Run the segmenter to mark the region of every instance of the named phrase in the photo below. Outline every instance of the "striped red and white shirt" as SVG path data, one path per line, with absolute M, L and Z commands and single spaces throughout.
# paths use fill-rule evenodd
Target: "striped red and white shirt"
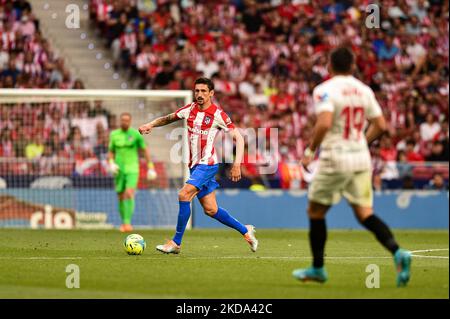
M 4 31 L 0 32 L 0 37 L 2 38 L 3 42 L 3 49 L 7 50 L 8 51 L 14 49 L 16 45 L 16 36 L 14 31 Z
M 190 158 L 189 167 L 192 167 L 198 164 L 213 165 L 218 164 L 218 159 L 214 147 L 214 143 L 217 133 L 222 129 L 227 132 L 235 127 L 228 115 L 220 107 L 215 104 L 211 104 L 206 110 L 202 111 L 198 107 L 197 103 L 193 102 L 177 110 L 174 114 L 180 119 L 187 119 L 187 125 L 189 142 Z
M 120 48 L 123 50 L 128 49 L 131 55 L 136 53 L 138 44 L 137 43 L 137 38 L 135 33 L 125 34 L 125 33 L 121 35 L 120 40 Z
M 143 71 L 147 70 L 150 66 L 150 65 L 155 64 L 157 63 L 158 59 L 156 55 L 152 53 L 147 53 L 143 52 L 139 54 L 138 55 L 136 59 L 136 66 L 138 70 Z
M 110 12 L 114 10 L 113 9 L 114 7 L 112 5 L 100 2 L 97 5 L 96 11 L 97 15 L 97 20 L 102 22 L 103 21 L 107 20 L 109 17 Z

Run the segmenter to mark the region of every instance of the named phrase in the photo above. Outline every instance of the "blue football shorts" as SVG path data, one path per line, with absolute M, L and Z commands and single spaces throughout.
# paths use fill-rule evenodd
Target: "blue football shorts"
M 215 179 L 215 176 L 219 168 L 219 164 L 212 165 L 198 164 L 190 169 L 190 176 L 186 183 L 190 184 L 196 187 L 200 192 L 196 195 L 200 199 L 209 194 L 219 187 L 219 185 Z

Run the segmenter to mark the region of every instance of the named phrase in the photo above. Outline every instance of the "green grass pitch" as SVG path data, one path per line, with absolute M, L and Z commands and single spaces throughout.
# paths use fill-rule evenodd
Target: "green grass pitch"
M 395 272 L 392 257 L 375 240 L 370 233 L 363 231 L 329 231 L 326 251 L 326 264 L 330 280 L 324 284 L 298 282 L 290 276 L 293 269 L 310 265 L 310 254 L 306 230 L 274 230 L 258 229 L 257 234 L 260 244 L 258 252 L 252 253 L 243 238 L 235 231 L 226 229 L 214 230 L 188 230 L 185 235 L 181 255 L 167 255 L 157 252 L 154 247 L 172 236 L 173 230 L 135 230 L 147 241 L 147 248 L 142 256 L 128 256 L 123 249 L 122 243 L 126 235 L 114 230 L 93 231 L 87 230 L 56 231 L 1 229 L 0 235 L 0 298 L 275 298 L 449 298 L 449 288 L 448 231 L 426 231 L 400 230 L 394 231 L 397 239 L 404 248 L 415 251 L 420 250 L 413 259 L 411 281 L 407 288 L 396 288 L 395 283 Z M 67 289 L 66 284 L 66 267 L 70 264 L 77 264 L 80 270 L 80 288 Z M 368 273 L 365 268 L 370 264 L 377 264 L 380 270 L 380 288 L 367 289 L 365 284 Z

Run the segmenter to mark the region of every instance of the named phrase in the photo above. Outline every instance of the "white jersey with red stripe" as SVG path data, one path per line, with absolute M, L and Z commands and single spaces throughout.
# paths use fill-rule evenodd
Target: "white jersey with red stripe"
M 206 110 L 201 111 L 195 101 L 177 110 L 174 114 L 180 119 L 187 119 L 187 125 L 189 142 L 190 156 L 189 168 L 198 164 L 213 165 L 217 164 L 218 162 L 214 147 L 214 142 L 218 132 L 222 129 L 227 132 L 235 127 L 231 120 L 228 116 L 220 107 L 215 104 L 211 104 Z
M 364 132 L 366 124 L 366 119 L 372 119 L 382 115 L 381 108 L 376 99 L 372 89 L 354 77 L 340 75 L 335 76 L 319 85 L 313 90 L 313 97 L 316 114 L 326 111 L 333 113 L 332 127 L 327 133 L 321 145 L 320 153 L 319 170 L 325 173 L 348 172 L 362 171 L 371 169 L 371 163 L 370 154 Z

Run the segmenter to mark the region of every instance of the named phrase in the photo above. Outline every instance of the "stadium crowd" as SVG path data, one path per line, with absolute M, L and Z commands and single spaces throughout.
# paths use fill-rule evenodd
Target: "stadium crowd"
M 347 1 L 275 0 L 242 1 L 144 0 L 90 0 L 90 19 L 113 52 L 115 68 L 129 70 L 131 78 L 137 78 L 141 89 L 191 89 L 196 77 L 203 75 L 214 79 L 217 100 L 239 128 L 278 128 L 279 151 L 276 155 L 280 163 L 278 173 L 283 188 L 292 187 L 301 177 L 297 163 L 312 133 L 314 118 L 311 94 L 313 87 L 328 78 L 327 53 L 341 43 L 351 46 L 355 52 L 357 65 L 355 75 L 373 88 L 389 123 L 389 133 L 372 146 L 375 185 L 384 185 L 382 181 L 400 179 L 406 183 L 411 176 L 411 165 L 418 162 L 435 162 L 448 161 L 448 94 L 449 90 L 448 73 L 448 0 L 419 0 L 379 1 L 380 25 L 370 28 L 366 26 L 368 0 Z M 12 1 L 0 0 L 0 87 L 82 88 L 81 81 L 72 81 L 62 59 L 54 55 L 47 41 L 40 36 L 38 23 L 33 16 L 28 2 L 23 0 Z M 9 123 L 15 123 L 12 113 L 2 111 L 0 123 L 0 157 L 12 153 L 15 136 Z M 47 115 L 43 125 L 48 126 L 60 117 L 62 122 L 69 122 L 65 136 L 59 136 L 61 143 L 72 143 L 64 139 L 79 133 L 69 133 L 73 122 L 71 110 Z M 263 184 L 256 165 L 247 160 L 242 173 L 254 184 Z M 57 138 L 51 134 L 43 137 L 45 145 Z M 246 154 L 246 158 L 264 158 L 263 154 Z M 85 149 L 92 149 L 97 143 L 95 137 Z M 448 166 L 445 172 L 433 172 L 448 178 Z M 89 105 L 83 115 L 89 117 Z
M 0 158 L 6 159 L 17 158 L 26 159 L 26 161 L 7 161 L 0 162 L 0 173 L 57 174 L 71 175 L 73 172 L 88 175 L 94 172 L 106 174 L 104 167 L 90 165 L 96 158 L 105 159 L 107 151 L 108 129 L 116 127 L 115 117 L 102 107 L 102 101 L 85 102 L 35 103 L 0 103 Z M 39 20 L 33 15 L 31 3 L 25 0 L 8 1 L 0 0 L 0 88 L 32 88 L 85 89 L 81 80 L 72 79 L 62 57 L 57 56 L 46 39 L 42 37 L 39 26 Z M 28 161 L 32 165 L 23 165 Z
M 127 68 L 141 79 L 140 87 L 144 89 L 190 89 L 196 76 L 203 75 L 214 79 L 218 101 L 230 115 L 238 127 L 278 127 L 280 141 L 279 158 L 282 163 L 296 162 L 300 157 L 311 134 L 314 117 L 311 96 L 312 88 L 329 77 L 327 66 L 327 53 L 338 44 L 346 44 L 354 48 L 357 64 L 355 75 L 373 88 L 389 123 L 389 132 L 371 148 L 374 156 L 375 180 L 401 178 L 405 172 L 400 162 L 448 161 L 448 72 L 448 1 L 422 0 L 379 1 L 380 25 L 374 28 L 366 27 L 368 1 L 310 1 L 306 0 L 194 1 L 161 0 L 157 1 L 107 0 L 91 0 L 91 17 L 116 57 L 115 68 Z M 246 176 L 258 174 L 253 164 L 247 163 Z
M 0 88 L 51 88 L 70 89 L 75 87 L 74 79 L 71 78 L 70 73 L 65 64 L 63 58 L 58 56 L 52 49 L 49 41 L 42 36 L 39 26 L 39 20 L 34 16 L 30 2 L 26 0 L 0 0 Z

